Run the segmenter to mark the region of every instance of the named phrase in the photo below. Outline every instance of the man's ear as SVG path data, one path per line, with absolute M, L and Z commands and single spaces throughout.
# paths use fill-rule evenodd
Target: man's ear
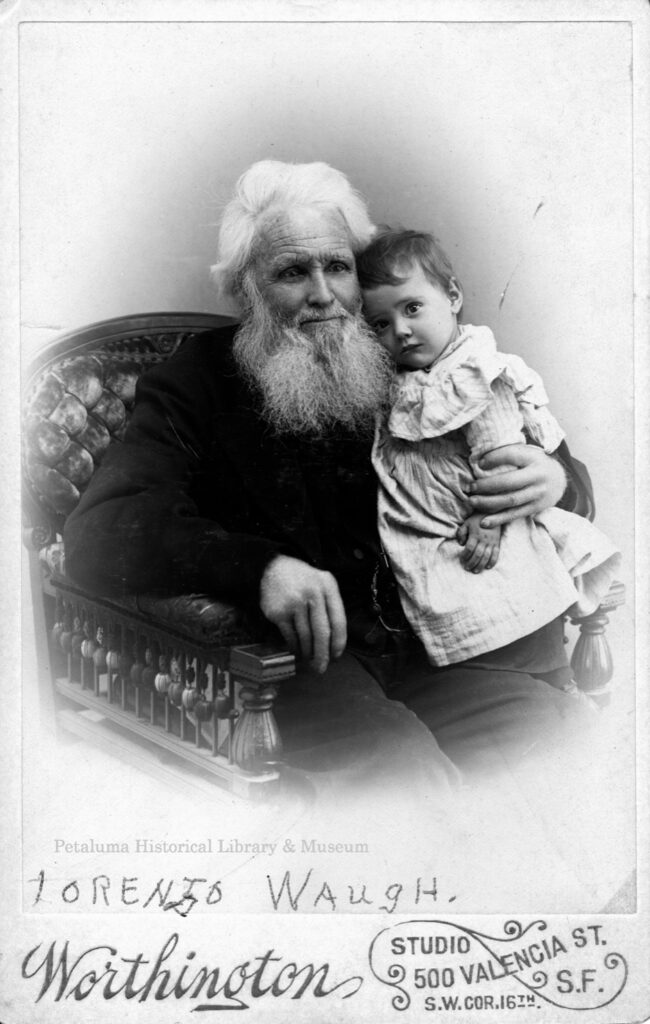
M 451 304 L 452 311 L 454 314 L 458 314 L 462 308 L 463 300 L 463 295 L 462 290 L 456 279 L 452 277 L 449 282 L 448 289 L 448 294 Z

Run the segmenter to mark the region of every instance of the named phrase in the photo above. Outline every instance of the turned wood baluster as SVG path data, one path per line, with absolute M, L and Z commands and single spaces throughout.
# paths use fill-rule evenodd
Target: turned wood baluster
M 93 673 L 93 656 L 97 647 L 95 640 L 93 639 L 95 632 L 93 621 L 89 615 L 86 616 L 83 627 L 84 638 L 80 649 L 82 658 L 81 671 L 81 680 L 82 688 L 85 689 L 92 685 Z
M 68 680 L 71 681 L 71 654 L 73 630 L 73 610 L 71 602 L 63 600 L 63 627 L 59 635 L 59 645 L 65 656 L 64 662 L 65 666 L 65 673 Z
M 109 703 L 113 703 L 114 697 L 114 688 L 118 673 L 120 654 L 116 631 L 118 627 L 112 621 L 109 625 L 109 630 L 107 638 L 106 663 L 107 681 L 107 698 Z
M 98 624 L 97 628 L 96 637 L 97 642 L 93 656 L 93 688 L 95 697 L 100 695 L 100 677 L 107 670 L 106 655 L 106 649 L 104 646 L 104 627 Z
M 73 681 L 75 674 L 74 662 L 78 654 L 82 637 L 80 622 L 74 602 L 64 602 L 63 628 L 59 637 L 59 644 L 65 656 L 65 671 L 68 681 Z
M 229 650 L 218 652 L 213 663 L 213 675 L 212 692 L 214 704 L 215 716 L 212 746 L 212 752 L 215 757 L 219 753 L 221 736 L 223 731 L 222 722 L 226 723 L 228 731 L 227 744 L 229 763 L 233 763 L 232 756 L 232 743 L 235 721 L 239 714 L 234 708 L 234 701 L 233 696 L 234 684 L 230 681 L 228 672 Z
M 192 713 L 194 697 L 197 693 L 195 683 L 197 674 L 193 662 L 188 664 L 188 659 L 184 655 L 181 678 L 178 693 L 177 705 L 180 709 L 181 719 L 181 738 L 196 743 L 197 739 L 196 726 L 188 718 L 188 714 Z M 188 723 L 193 726 L 194 731 L 190 730 L 188 735 Z M 189 734 L 194 736 L 192 741 Z
M 198 698 L 193 701 L 192 709 L 197 722 L 196 727 L 197 745 L 201 745 L 202 741 L 202 722 L 208 726 L 208 731 L 212 736 L 212 747 L 214 753 L 214 739 L 217 729 L 217 724 L 215 718 L 215 703 L 211 696 L 212 690 L 209 694 L 207 666 L 204 666 L 204 670 L 199 678 Z
M 51 641 L 56 648 L 58 648 L 60 636 L 64 629 L 64 604 L 61 594 L 57 592 L 55 601 L 54 622 L 50 634 Z
M 571 618 L 572 623 L 579 626 L 580 634 L 575 646 L 571 660 L 571 665 L 577 686 L 603 707 L 609 703 L 611 696 L 609 684 L 613 674 L 613 662 L 610 649 L 605 634 L 605 629 L 609 621 L 608 613 L 625 603 L 625 589 L 622 583 L 614 582 L 611 587 L 609 593 L 596 611 L 582 619 Z
M 145 667 L 144 656 L 144 648 L 142 639 L 135 632 L 134 636 L 133 655 L 133 662 L 129 674 L 130 682 L 134 690 L 135 715 L 138 720 L 142 716 L 142 698 L 143 672 Z
M 68 675 L 69 679 L 81 682 L 82 676 L 82 665 L 81 648 L 84 638 L 82 626 L 81 611 L 76 602 L 74 608 L 73 628 L 70 647 L 70 651 L 68 655 Z
M 180 709 L 179 713 L 180 719 L 180 738 L 185 741 L 187 740 L 188 724 L 188 719 L 182 704 L 182 693 L 186 686 L 187 672 L 187 659 L 185 649 L 181 648 L 177 653 L 175 660 L 176 668 L 176 672 L 172 671 L 176 686 L 180 687 L 179 698 L 180 698 L 176 704 Z
M 170 672 L 170 660 L 168 655 L 160 654 L 158 661 L 158 671 L 155 677 L 154 683 L 155 689 L 164 699 L 164 727 L 166 732 L 170 732 L 170 704 L 167 696 L 169 688 L 172 683 L 172 678 Z
M 131 653 L 131 645 L 130 640 L 126 626 L 123 623 L 120 627 L 120 649 L 118 659 L 118 671 L 120 682 L 121 703 L 124 710 L 128 709 L 128 704 L 130 677 L 131 668 L 133 664 L 134 660 Z
M 182 695 L 185 688 L 185 658 L 183 650 L 172 652 L 169 663 L 169 671 L 171 682 L 167 692 L 167 698 L 169 705 L 175 709 L 174 714 L 178 713 L 180 740 L 186 739 L 186 718 L 182 704 Z
M 183 704 L 186 710 L 194 714 L 196 719 L 195 734 L 195 744 L 198 749 L 202 748 L 203 742 L 201 727 L 201 722 L 210 720 L 213 710 L 212 702 L 207 700 L 208 674 L 207 670 L 208 664 L 204 658 L 197 658 L 196 678 L 191 681 L 195 684 L 187 687 L 183 696 Z
M 155 652 L 152 646 L 152 642 L 148 634 L 146 634 L 143 641 L 145 646 L 144 661 L 144 666 L 141 677 L 142 685 L 148 695 L 149 711 L 149 721 L 152 726 L 155 722 L 155 693 L 154 682 L 156 673 L 156 669 L 154 668 Z
M 230 667 L 232 677 L 241 684 L 240 695 L 242 706 L 240 714 L 235 726 L 232 744 L 232 756 L 235 763 L 244 770 L 258 774 L 269 774 L 276 771 L 282 757 L 282 741 L 272 708 L 277 693 L 276 684 L 295 675 L 295 658 L 287 652 L 274 650 L 266 645 L 257 644 L 232 649 Z

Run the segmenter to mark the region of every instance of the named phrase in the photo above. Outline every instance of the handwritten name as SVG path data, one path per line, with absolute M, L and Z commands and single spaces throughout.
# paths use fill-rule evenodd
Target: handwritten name
M 429 882 L 418 876 L 413 885 L 407 886 L 398 881 L 388 884 L 384 889 L 367 883 L 343 885 L 314 875 L 313 869 L 309 869 L 305 875 L 301 877 L 286 870 L 280 882 L 267 873 L 267 882 L 272 906 L 275 911 L 308 911 L 312 909 L 328 909 L 333 912 L 367 906 L 390 914 L 395 912 L 402 902 L 412 902 L 416 907 L 426 899 L 437 902 L 439 895 L 437 877 L 432 877 Z M 453 902 L 456 897 L 451 895 L 446 902 Z
M 94 875 L 91 879 L 75 878 L 52 890 L 43 868 L 35 878 L 29 879 L 28 883 L 37 885 L 33 905 L 52 902 L 52 896 L 69 906 L 86 901 L 92 906 L 110 906 L 117 903 L 127 907 L 140 907 L 145 909 L 152 905 L 165 911 L 172 911 L 183 917 L 187 917 L 191 910 L 200 903 L 210 908 L 221 903 L 223 896 L 221 881 L 198 877 L 185 876 L 180 880 L 161 877 L 154 883 L 142 884 L 137 876 L 123 876 L 116 880 L 105 874 Z
M 131 910 L 171 911 L 185 919 L 194 909 L 233 911 L 233 900 L 238 894 L 231 888 L 226 894 L 222 880 L 187 875 L 180 878 L 162 877 L 148 881 L 135 875 L 110 876 L 106 874 L 64 880 L 47 875 L 43 868 L 26 882 L 35 888 L 31 894 L 31 905 L 50 909 L 56 905 L 73 909 L 100 909 L 117 906 Z M 371 881 L 341 878 L 336 879 L 318 874 L 313 868 L 301 872 L 287 870 L 282 874 L 265 874 L 266 885 L 260 878 L 260 898 L 275 912 L 310 912 L 317 910 L 346 913 L 367 911 L 393 913 L 404 910 L 406 906 L 427 908 L 439 901 L 453 903 L 457 897 L 440 895 L 437 876 L 419 877 L 407 882 L 400 880 L 384 882 L 375 877 Z

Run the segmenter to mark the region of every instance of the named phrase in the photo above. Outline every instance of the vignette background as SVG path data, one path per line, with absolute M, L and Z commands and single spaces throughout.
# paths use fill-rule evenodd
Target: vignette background
M 107 317 L 160 310 L 220 311 L 209 279 L 220 212 L 238 175 L 253 161 L 267 157 L 296 161 L 325 160 L 347 173 L 368 199 L 375 221 L 434 229 L 453 259 L 465 293 L 464 319 L 492 326 L 502 350 L 519 353 L 541 373 L 574 454 L 588 465 L 595 484 L 599 524 L 623 549 L 627 605 L 613 617 L 608 631 L 616 661 L 615 756 L 624 813 L 633 812 L 633 587 L 634 547 L 633 264 L 631 30 L 626 22 L 544 21 L 309 21 L 114 22 L 25 21 L 19 31 L 21 348 L 24 365 L 57 334 Z

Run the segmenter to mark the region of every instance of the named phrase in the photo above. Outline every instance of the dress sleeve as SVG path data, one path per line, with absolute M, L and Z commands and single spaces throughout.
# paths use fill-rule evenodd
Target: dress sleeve
M 565 440 L 560 440 L 556 449 L 551 451 L 529 435 L 527 422 L 522 414 L 518 400 L 509 387 L 500 380 L 493 383 L 495 399 L 485 410 L 463 429 L 470 449 L 469 460 L 475 477 L 484 476 L 501 470 L 487 472 L 478 467 L 477 460 L 488 451 L 505 445 L 529 441 L 543 448 L 564 467 L 567 479 L 565 491 L 557 506 L 593 521 L 595 514 L 595 502 L 591 480 L 586 466 L 571 455 Z
M 192 496 L 192 484 L 201 467 L 215 401 L 206 374 L 199 373 L 188 359 L 168 363 L 144 375 L 139 382 L 136 405 L 123 443 L 113 444 L 65 527 L 66 571 L 82 585 L 107 595 L 133 592 L 162 591 L 170 593 L 202 592 L 226 600 L 257 603 L 260 579 L 268 562 L 281 548 L 276 542 L 247 534 L 229 533 L 216 522 L 201 515 Z
M 481 413 L 463 428 L 470 451 L 469 460 L 475 476 L 486 476 L 485 471 L 479 469 L 477 465 L 478 460 L 489 451 L 511 444 L 526 443 L 523 431 L 524 421 L 517 399 L 512 390 L 503 380 L 498 378 L 492 382 L 492 400 Z

